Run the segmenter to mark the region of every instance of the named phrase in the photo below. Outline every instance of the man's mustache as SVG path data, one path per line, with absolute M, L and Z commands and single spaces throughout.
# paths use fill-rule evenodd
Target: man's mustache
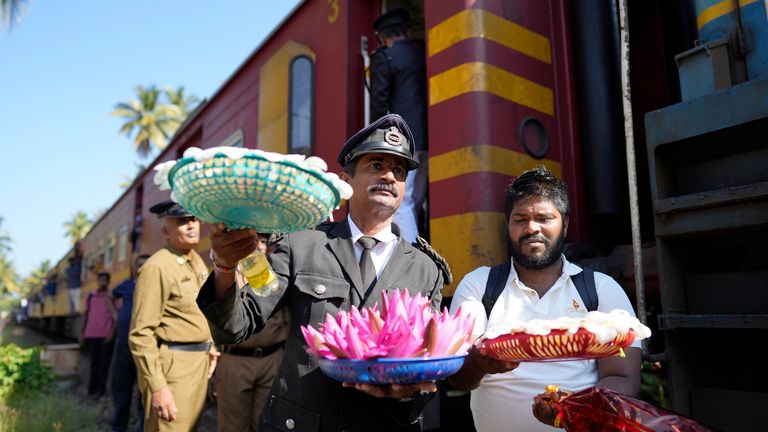
M 399 193 L 398 189 L 392 184 L 378 183 L 368 187 L 368 193 L 379 190 L 386 191 L 392 194 L 395 198 L 398 197 Z
M 519 243 L 521 245 L 522 245 L 528 240 L 533 240 L 541 242 L 545 244 L 545 245 L 549 245 L 550 243 L 549 241 L 544 235 L 540 234 L 533 234 L 525 236 L 524 236 L 520 238 Z

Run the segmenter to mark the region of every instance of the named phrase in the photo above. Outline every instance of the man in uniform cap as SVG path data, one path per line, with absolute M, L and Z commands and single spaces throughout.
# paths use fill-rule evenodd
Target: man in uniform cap
M 428 185 L 427 162 L 426 88 L 425 57 L 423 45 L 410 40 L 408 36 L 408 25 L 410 17 L 407 11 L 401 7 L 396 7 L 379 16 L 373 24 L 380 46 L 371 56 L 372 83 L 371 88 L 371 119 L 375 120 L 389 113 L 399 114 L 407 122 L 413 133 L 413 158 L 421 162 L 419 169 L 409 167 L 410 172 L 407 180 L 402 204 L 394 216 L 394 220 L 399 226 L 404 237 L 409 241 L 414 241 L 419 234 L 417 219 L 424 202 Z
M 175 202 L 168 200 L 152 206 L 149 210 L 161 219 L 162 232 L 166 239 L 166 245 L 150 257 L 138 271 L 129 334 L 129 346 L 137 367 L 139 385 L 145 405 L 145 431 L 188 431 L 194 429 L 204 406 L 208 379 L 214 370 L 217 354 L 212 345 L 210 332 L 206 319 L 197 307 L 195 301 L 201 285 L 208 275 L 207 266 L 194 249 L 200 239 L 200 223 L 197 218 Z
M 261 430 L 334 431 L 417 431 L 421 429 L 419 421 L 424 404 L 436 388 L 434 383 L 383 386 L 342 384 L 324 375 L 308 352 L 299 326 L 306 325 L 318 326 L 328 313 L 334 315 L 353 306 L 360 308 L 374 306 L 381 298 L 382 291 L 401 288 L 430 297 L 433 308 L 439 307 L 444 276 L 450 274 L 439 256 L 429 254 L 405 241 L 391 218 L 401 202 L 408 168 L 419 166 L 413 155 L 413 136 L 402 118 L 396 115 L 387 115 L 351 137 L 341 150 L 338 160 L 344 167 L 340 177 L 351 184 L 354 192 L 348 203 L 349 215 L 341 221 L 319 225 L 317 229 L 290 233 L 278 240 L 270 260 L 279 281 L 279 290 L 267 296 L 257 296 L 251 289 L 236 287 L 233 271 L 237 262 L 256 248 L 257 234 L 251 230 L 225 231 L 220 226 L 213 229 L 211 238 L 214 272 L 205 283 L 198 297 L 198 304 L 210 322 L 217 342 L 236 343 L 263 329 L 268 319 L 284 307 L 290 310 L 290 330 L 280 368 L 261 418 Z

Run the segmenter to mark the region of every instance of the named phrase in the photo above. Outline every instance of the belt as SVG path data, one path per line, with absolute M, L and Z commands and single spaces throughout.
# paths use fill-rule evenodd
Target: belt
M 168 349 L 173 350 L 193 352 L 206 352 L 210 350 L 212 342 L 188 343 L 177 343 L 161 341 L 158 341 L 158 345 L 165 345 Z
M 276 344 L 266 347 L 245 348 L 229 345 L 225 345 L 222 350 L 225 353 L 238 356 L 262 358 L 279 350 L 285 345 L 285 340 Z

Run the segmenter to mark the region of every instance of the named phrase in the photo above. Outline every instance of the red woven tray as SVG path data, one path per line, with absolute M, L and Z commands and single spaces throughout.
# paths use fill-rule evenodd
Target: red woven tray
M 626 334 L 617 336 L 613 341 L 605 344 L 599 343 L 594 333 L 581 327 L 576 333 L 568 335 L 566 330 L 553 330 L 547 335 L 532 335 L 525 333 L 504 334 L 492 339 L 485 340 L 482 345 L 489 355 L 499 360 L 517 362 L 525 361 L 536 362 L 575 360 L 595 359 L 607 357 L 618 354 L 621 350 L 630 346 L 635 338 L 635 333 L 632 329 Z

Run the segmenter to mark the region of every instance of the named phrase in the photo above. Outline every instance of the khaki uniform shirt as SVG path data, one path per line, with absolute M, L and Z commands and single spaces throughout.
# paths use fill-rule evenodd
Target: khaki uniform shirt
M 163 342 L 184 343 L 196 343 L 210 341 L 211 337 L 209 326 L 205 317 L 196 305 L 196 298 L 200 289 L 208 274 L 207 268 L 201 257 L 192 249 L 189 258 L 174 251 L 167 246 L 151 256 L 140 269 L 136 284 L 129 336 L 129 346 L 137 367 L 139 380 L 146 380 L 151 392 L 156 392 L 167 385 L 159 359 L 159 344 Z

